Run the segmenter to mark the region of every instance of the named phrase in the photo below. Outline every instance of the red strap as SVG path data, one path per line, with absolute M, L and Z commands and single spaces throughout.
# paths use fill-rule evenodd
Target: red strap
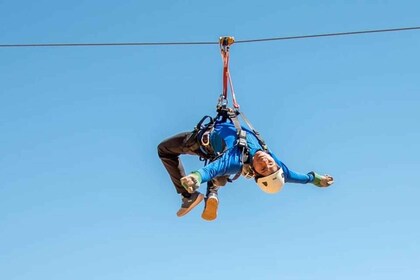
M 221 51 L 222 58 L 223 62 L 223 96 L 226 100 L 227 98 L 227 84 L 229 77 L 229 51 L 222 48 Z
M 227 97 L 228 87 L 228 80 L 232 96 L 233 106 L 237 109 L 239 109 L 239 105 L 236 101 L 236 97 L 234 91 L 232 80 L 230 75 L 229 66 L 229 46 L 223 45 L 222 43 L 220 44 L 221 50 L 221 54 L 223 62 L 223 96 L 227 101 L 228 95 Z

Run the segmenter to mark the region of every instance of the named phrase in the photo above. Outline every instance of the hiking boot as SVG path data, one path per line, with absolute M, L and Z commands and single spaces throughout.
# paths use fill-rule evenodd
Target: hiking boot
M 219 201 L 217 195 L 214 193 L 210 193 L 207 198 L 206 201 L 205 207 L 201 216 L 204 220 L 211 221 L 216 219 L 217 218 L 217 214 Z
M 181 217 L 185 215 L 189 212 L 196 206 L 204 199 L 204 195 L 199 192 L 195 191 L 197 192 L 192 193 L 190 197 L 189 198 L 183 197 L 182 198 L 182 204 L 180 209 L 178 210 L 177 215 L 179 217 Z

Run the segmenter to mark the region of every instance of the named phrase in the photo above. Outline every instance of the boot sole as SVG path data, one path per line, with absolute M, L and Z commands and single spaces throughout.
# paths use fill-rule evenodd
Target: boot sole
M 205 208 L 201 216 L 204 220 L 211 221 L 216 219 L 217 218 L 218 204 L 218 199 L 213 198 L 209 198 L 206 203 Z
M 200 194 L 197 198 L 191 205 L 189 208 L 182 208 L 178 211 L 176 215 L 179 217 L 181 217 L 187 214 L 188 213 L 195 207 L 204 199 L 204 195 L 202 194 Z

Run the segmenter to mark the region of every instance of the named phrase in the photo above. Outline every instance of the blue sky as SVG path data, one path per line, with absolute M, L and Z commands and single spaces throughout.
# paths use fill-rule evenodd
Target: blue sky
M 161 140 L 181 131 L 189 131 L 204 114 L 214 114 L 217 98 L 221 91 L 222 63 L 217 45 L 195 46 L 35 48 L 0 48 L 0 278 L 9 280 L 140 279 L 414 279 L 420 278 L 419 171 L 420 67 L 420 31 L 391 33 L 232 45 L 230 67 L 239 105 L 275 153 L 292 169 L 302 172 L 315 171 L 334 175 L 336 182 L 330 189 L 320 189 L 310 185 L 287 184 L 281 193 L 268 195 L 260 191 L 253 182 L 242 178 L 220 190 L 219 218 L 211 223 L 200 218 L 203 204 L 181 219 L 175 216 L 181 202 L 157 156 L 156 147 Z M 63 43 L 217 41 L 219 36 L 230 35 L 239 40 L 399 27 L 420 26 L 417 1 L 223 1 L 80 1 L 43 1 L 0 1 L 0 44 Z M 188 172 L 203 165 L 195 157 L 182 157 Z

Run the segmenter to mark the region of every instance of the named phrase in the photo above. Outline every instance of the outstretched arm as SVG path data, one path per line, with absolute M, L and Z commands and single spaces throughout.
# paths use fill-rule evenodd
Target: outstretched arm
M 333 184 L 334 180 L 332 176 L 328 175 L 320 175 L 312 171 L 306 174 L 301 173 L 291 170 L 282 162 L 274 155 L 272 154 L 273 157 L 279 166 L 282 167 L 285 177 L 285 182 L 305 184 L 309 183 L 313 183 L 315 185 L 319 187 L 327 187 Z

